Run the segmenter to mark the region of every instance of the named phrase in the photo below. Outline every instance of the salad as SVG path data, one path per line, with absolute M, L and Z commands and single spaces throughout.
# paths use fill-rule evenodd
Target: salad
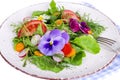
M 87 51 L 93 54 L 98 54 L 100 51 L 100 47 L 96 40 L 97 37 L 105 30 L 104 26 L 101 25 L 89 18 L 89 15 L 84 14 L 86 15 L 81 16 L 80 13 L 72 11 L 72 10 L 65 9 L 64 7 L 60 7 L 58 8 L 54 0 L 52 0 L 50 3 L 50 7 L 45 11 L 37 10 L 39 11 L 34 11 L 29 17 L 25 17 L 21 23 L 11 25 L 14 26 L 14 31 L 16 34 L 16 35 L 13 39 L 13 44 L 14 50 L 18 52 L 18 56 L 21 58 L 24 63 L 23 62 L 23 66 L 24 68 L 27 64 L 27 62 L 30 62 L 30 64 L 34 64 L 35 65 L 42 70 L 46 70 L 51 71 L 57 73 L 61 71 L 66 68 L 68 68 L 72 65 L 74 66 L 78 66 L 82 64 L 82 59 L 87 56 L 86 55 L 85 51 Z

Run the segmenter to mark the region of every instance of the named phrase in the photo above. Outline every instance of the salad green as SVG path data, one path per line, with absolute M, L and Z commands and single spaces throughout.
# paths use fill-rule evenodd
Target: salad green
M 31 13 L 31 17 L 23 18 L 25 19 L 21 22 L 23 23 L 16 24 L 12 24 L 13 27 L 14 25 L 14 32 L 16 33 L 16 37 L 13 38 L 13 46 L 15 50 L 15 51 L 19 52 L 18 56 L 24 61 L 23 67 L 25 67 L 27 65 L 27 61 L 31 62 L 30 63 L 35 65 L 42 70 L 46 70 L 55 72 L 56 74 L 66 68 L 70 67 L 70 65 L 78 66 L 82 64 L 82 59 L 87 56 L 86 55 L 85 51 L 87 51 L 94 54 L 98 54 L 100 51 L 100 47 L 96 40 L 97 37 L 105 30 L 104 26 L 103 26 L 89 18 L 89 16 L 83 15 L 85 16 L 80 16 L 80 13 L 65 9 L 63 6 L 60 8 L 58 8 L 54 0 L 53 0 L 50 2 L 50 6 L 47 11 L 42 11 L 38 10 Z

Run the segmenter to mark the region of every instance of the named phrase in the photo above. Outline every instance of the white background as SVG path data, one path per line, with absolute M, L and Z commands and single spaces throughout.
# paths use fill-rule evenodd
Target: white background
M 120 7 L 119 0 L 54 0 L 57 1 L 71 2 L 82 3 L 80 2 L 85 2 L 89 3 L 93 5 L 102 12 L 112 19 L 116 24 L 120 25 L 120 9 L 119 9 Z M 1 25 L 3 21 L 9 16 L 13 13 L 25 7 L 27 7 L 31 5 L 36 4 L 43 2 L 49 2 L 52 0 L 0 0 L 0 23 Z M 32 77 L 21 72 L 15 69 L 5 62 L 3 58 L 0 55 L 0 80 L 40 80 L 40 79 Z M 102 78 L 104 79 L 101 80 L 120 80 L 120 68 L 117 72 L 110 74 L 109 74 Z M 1 44 L 0 46 L 2 46 Z

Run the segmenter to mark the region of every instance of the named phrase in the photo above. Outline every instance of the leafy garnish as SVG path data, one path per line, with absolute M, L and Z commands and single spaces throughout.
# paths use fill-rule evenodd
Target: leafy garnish
M 105 27 L 101 25 L 100 24 L 89 17 L 89 14 L 83 14 L 85 15 L 81 16 L 81 21 L 85 21 L 87 24 L 91 29 L 93 33 L 92 35 L 96 38 L 97 37 L 104 31 L 105 31 Z
M 58 11 L 58 9 L 54 0 L 53 0 L 50 2 L 50 6 L 49 10 L 51 14 L 52 14 Z
M 72 58 L 70 63 L 73 65 L 79 66 L 78 65 L 82 64 L 82 59 L 85 55 L 84 51 L 80 51 L 82 52 L 75 53 L 77 54 Z
M 83 36 L 75 38 L 73 42 L 78 45 L 82 47 L 84 49 L 90 52 L 95 54 L 99 53 L 100 49 L 100 47 L 96 40 L 90 35 L 83 35 Z
M 32 17 L 41 16 L 39 15 L 45 14 L 45 11 L 35 11 L 32 13 Z
M 35 56 L 31 56 L 30 59 L 31 63 L 35 64 L 37 67 L 43 70 L 49 70 L 57 73 L 62 70 L 63 70 L 65 66 L 60 63 L 58 63 L 51 58 L 52 57 L 46 56 L 41 56 L 43 57 Z

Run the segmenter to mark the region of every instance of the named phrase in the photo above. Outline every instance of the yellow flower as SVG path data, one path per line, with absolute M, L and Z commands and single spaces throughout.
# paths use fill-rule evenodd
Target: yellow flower
M 41 15 L 36 19 L 41 20 L 43 20 L 44 19 L 42 15 Z

